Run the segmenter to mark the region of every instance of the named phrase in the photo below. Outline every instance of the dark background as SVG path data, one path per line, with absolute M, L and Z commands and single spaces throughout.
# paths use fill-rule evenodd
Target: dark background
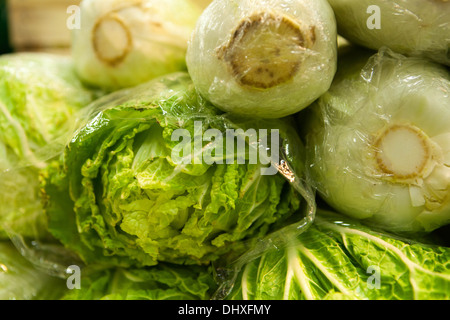
M 8 19 L 7 12 L 6 4 L 6 0 L 0 0 L 0 54 L 8 53 L 12 51 L 9 41 Z

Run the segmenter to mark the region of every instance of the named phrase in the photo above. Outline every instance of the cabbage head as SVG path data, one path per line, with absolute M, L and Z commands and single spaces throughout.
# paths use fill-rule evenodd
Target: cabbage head
M 46 194 L 46 209 L 52 234 L 69 248 L 74 249 L 86 263 L 96 262 L 122 266 L 136 265 L 150 266 L 162 261 L 180 264 L 207 264 L 229 254 L 243 250 L 290 217 L 294 217 L 303 203 L 300 194 L 280 173 L 266 174 L 264 170 L 272 167 L 261 160 L 250 162 L 253 148 L 267 151 L 268 145 L 262 143 L 269 136 L 264 134 L 255 139 L 250 133 L 240 141 L 246 141 L 245 151 L 234 147 L 232 152 L 219 152 L 220 147 L 228 143 L 227 130 L 234 130 L 238 137 L 260 128 L 279 133 L 279 137 L 270 140 L 278 143 L 286 164 L 292 164 L 291 174 L 300 179 L 304 172 L 302 164 L 303 145 L 288 119 L 272 121 L 253 119 L 235 121 L 232 117 L 220 112 L 198 94 L 188 74 L 181 72 L 162 77 L 131 89 L 122 90 L 100 99 L 90 106 L 90 113 L 65 149 L 60 161 L 52 164 L 46 172 L 43 188 Z M 184 162 L 186 147 L 191 161 Z M 205 161 L 208 152 L 214 161 Z

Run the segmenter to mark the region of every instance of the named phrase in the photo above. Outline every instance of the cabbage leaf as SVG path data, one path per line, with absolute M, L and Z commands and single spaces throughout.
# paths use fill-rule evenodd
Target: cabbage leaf
M 422 243 L 391 235 L 363 225 L 359 222 L 328 211 L 318 210 L 315 223 L 304 233 L 298 237 L 296 242 L 281 250 L 273 250 L 256 259 L 249 261 L 241 271 L 227 299 L 248 300 L 379 300 L 447 300 L 450 296 L 450 248 Z

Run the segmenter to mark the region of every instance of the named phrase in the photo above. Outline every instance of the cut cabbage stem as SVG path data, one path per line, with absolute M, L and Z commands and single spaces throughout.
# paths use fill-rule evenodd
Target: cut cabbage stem
M 113 12 L 104 16 L 98 20 L 93 30 L 92 40 L 94 49 L 98 59 L 108 65 L 115 66 L 125 60 L 132 47 L 132 38 L 130 30 L 118 15 Z
M 240 85 L 261 89 L 268 89 L 291 80 L 298 71 L 302 61 L 302 52 L 311 47 L 315 41 L 315 31 L 313 27 L 305 31 L 299 24 L 286 16 L 278 13 L 260 12 L 244 19 L 233 33 L 228 44 L 218 50 L 218 56 L 226 62 L 232 74 Z
M 292 115 L 307 107 L 329 89 L 337 69 L 337 30 L 333 11 L 326 0 L 287 0 L 265 1 L 246 0 L 230 1 L 214 0 L 201 14 L 188 45 L 186 59 L 187 69 L 200 95 L 223 111 L 245 117 L 280 118 Z
M 374 144 L 375 150 L 375 156 L 378 168 L 381 172 L 390 176 L 398 180 L 419 178 L 424 176 L 427 166 L 433 158 L 433 150 L 430 139 L 422 130 L 412 125 L 393 125 L 383 131 Z
M 84 83 L 110 92 L 138 85 L 164 75 L 186 70 L 186 54 L 189 38 L 202 11 L 201 6 L 191 0 L 112 0 L 108 1 L 100 0 L 83 0 L 80 4 L 80 28 L 75 28 L 72 33 L 71 52 L 77 73 Z

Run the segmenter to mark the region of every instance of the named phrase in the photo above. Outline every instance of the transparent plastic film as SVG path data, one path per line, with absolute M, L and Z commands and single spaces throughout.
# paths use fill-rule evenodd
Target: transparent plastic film
M 254 13 L 254 14 L 243 20 L 234 32 L 232 37 L 227 45 L 218 49 L 218 57 L 227 63 L 229 70 L 240 85 L 255 89 L 269 89 L 287 82 L 295 77 L 305 56 L 305 51 L 312 47 L 315 41 L 315 26 L 305 33 L 299 24 L 286 16 L 269 12 Z
M 0 57 L 0 200 L 0 238 L 8 239 L 8 230 L 19 233 L 26 237 L 39 239 L 47 237 L 46 220 L 42 210 L 40 198 L 39 171 L 46 167 L 49 160 L 55 158 L 63 150 L 76 126 L 76 118 L 81 109 L 99 96 L 101 92 L 86 88 L 76 76 L 72 60 L 64 56 L 40 53 L 18 53 Z
M 414 300 L 429 299 L 444 300 L 448 299 L 450 282 L 449 271 L 446 266 L 450 253 L 449 248 L 430 243 L 397 236 L 375 228 L 366 226 L 359 221 L 345 217 L 335 212 L 318 209 L 314 223 L 286 246 L 266 251 L 262 256 L 247 261 L 236 278 L 232 290 L 221 298 L 228 300 L 266 301 L 279 300 L 380 300 L 410 299 Z M 431 282 L 434 290 L 428 290 Z M 431 258 L 434 263 L 427 263 Z M 408 277 L 401 277 L 408 272 Z
M 74 252 L 67 249 L 57 242 L 56 241 L 42 240 L 30 240 L 17 233 L 11 231 L 9 234 L 11 243 L 22 257 L 28 261 L 38 272 L 56 278 L 63 279 L 67 279 L 71 272 L 69 270 L 71 266 L 75 266 L 80 269 L 86 266 Z
M 301 195 L 303 202 L 301 208 L 295 216 L 256 241 L 250 241 L 245 244 L 245 249 L 243 253 L 239 255 L 226 258 L 213 263 L 218 284 L 218 288 L 212 297 L 213 300 L 223 300 L 231 293 L 242 270 L 246 265 L 259 258 L 268 252 L 275 250 L 282 250 L 295 241 L 297 237 L 308 230 L 315 220 L 317 207 L 314 189 L 311 186 L 312 184 L 308 176 L 308 172 L 304 166 L 305 162 L 303 143 L 294 133 L 284 137 L 291 137 L 288 139 L 280 140 L 278 150 L 270 150 L 272 157 L 262 160 L 271 164 L 272 168 L 287 180 L 292 188 Z M 267 149 L 266 144 L 261 142 L 264 140 L 260 135 L 258 142 L 248 145 L 252 149 L 259 150 L 262 148 Z M 256 120 L 260 122 L 267 122 L 261 127 L 270 127 L 270 123 L 275 120 Z M 276 153 L 276 157 L 272 156 Z
M 448 123 L 450 114 L 449 96 L 450 86 L 448 71 L 444 67 L 420 58 L 410 58 L 394 53 L 387 48 L 371 56 L 366 52 L 367 63 L 360 62 L 358 66 L 348 64 L 356 52 L 347 51 L 348 57 L 342 57 L 342 68 L 329 92 L 318 101 L 308 120 L 311 130 L 308 134 L 307 152 L 314 183 L 322 197 L 338 211 L 363 220 L 372 225 L 396 232 L 408 233 L 417 232 L 430 232 L 450 222 L 450 208 L 449 204 L 450 184 L 448 167 L 449 143 Z
M 189 43 L 187 57 L 188 69 L 200 93 L 223 111 L 245 116 L 256 114 L 263 118 L 279 118 L 293 114 L 306 107 L 327 90 L 336 70 L 336 44 L 337 38 L 334 16 L 326 1 L 247 1 L 213 1 L 201 15 Z
M 50 276 L 45 272 L 36 269 L 27 259 L 23 257 L 20 251 L 10 242 L 0 242 L 0 300 L 48 300 L 59 299 L 60 297 L 67 288 L 65 282 L 55 277 Z
M 385 1 L 353 0 L 329 0 L 330 4 L 333 8 L 336 15 L 339 33 L 354 43 L 377 50 L 384 46 L 388 47 L 399 53 L 414 56 L 424 57 L 446 65 L 450 65 L 450 22 L 449 18 L 450 12 L 450 3 L 445 0 L 428 0 L 424 1 L 418 0 Z
M 262 120 L 238 118 L 220 111 L 199 95 L 187 73 L 175 73 L 154 80 L 131 89 L 122 90 L 100 99 L 89 107 L 90 111 L 66 148 L 60 164 L 49 169 L 43 188 L 46 195 L 46 211 L 49 218 L 49 228 L 66 247 L 75 251 L 85 263 L 103 262 L 110 265 L 151 266 L 164 262 L 187 265 L 207 265 L 214 261 L 238 256 L 252 248 L 252 244 L 260 242 L 260 251 L 274 243 L 275 236 L 265 237 L 288 221 L 300 221 L 296 232 L 300 232 L 313 222 L 315 210 L 314 193 L 307 185 L 303 145 L 293 126 L 292 119 Z M 96 216 L 95 221 L 105 221 L 105 226 L 90 220 L 89 216 Z
M 83 80 L 92 85 L 112 91 L 127 87 L 131 87 L 168 73 L 185 70 L 185 57 L 188 39 L 201 12 L 204 5 L 190 0 L 148 1 L 139 0 L 113 1 L 84 0 L 81 4 L 81 27 L 73 31 L 72 50 L 78 73 Z

